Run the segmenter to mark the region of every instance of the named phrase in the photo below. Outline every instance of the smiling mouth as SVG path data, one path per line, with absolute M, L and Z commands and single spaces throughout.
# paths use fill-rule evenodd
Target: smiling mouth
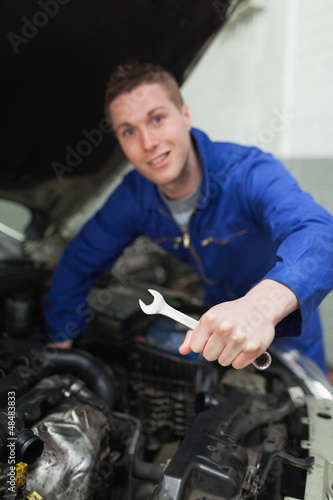
M 149 165 L 156 165 L 162 162 L 166 159 L 169 154 L 169 152 L 166 152 L 153 160 L 148 162 Z

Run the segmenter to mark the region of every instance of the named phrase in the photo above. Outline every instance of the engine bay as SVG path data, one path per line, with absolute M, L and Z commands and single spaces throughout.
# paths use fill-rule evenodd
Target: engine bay
M 163 500 L 310 500 L 321 491 L 330 500 L 332 496 L 332 396 L 326 386 L 327 398 L 315 395 L 299 374 L 276 353 L 272 352 L 273 362 L 267 371 L 259 371 L 252 366 L 239 370 L 205 361 L 200 355 L 179 356 L 178 347 L 187 329 L 164 317 L 146 316 L 140 310 L 137 299 L 145 296 L 146 282 L 110 276 L 95 284 L 89 295 L 91 311 L 87 319 L 87 329 L 68 351 L 45 346 L 43 318 L 43 299 L 51 272 L 28 262 L 7 262 L 1 272 L 1 327 L 0 390 L 1 400 L 0 449 L 0 498 L 24 499 Z M 170 302 L 185 313 L 199 317 L 203 307 L 199 299 L 170 288 L 162 287 Z

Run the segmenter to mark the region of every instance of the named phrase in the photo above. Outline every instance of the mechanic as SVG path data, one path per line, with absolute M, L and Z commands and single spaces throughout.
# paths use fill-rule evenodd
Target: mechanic
M 73 338 L 86 328 L 88 307 L 85 300 L 94 280 L 110 269 L 125 248 L 141 235 L 145 235 L 182 261 L 191 264 L 201 278 L 205 300 L 211 306 L 201 318 L 197 327 L 188 332 L 179 353 L 201 352 L 208 361 L 218 360 L 221 365 L 241 369 L 260 356 L 273 343 L 285 349 L 296 349 L 314 360 L 326 371 L 322 333 L 317 307 L 333 286 L 333 221 L 331 215 L 298 186 L 297 182 L 277 159 L 255 147 L 211 141 L 203 132 L 192 127 L 188 107 L 183 101 L 176 81 L 170 73 L 153 64 L 133 63 L 116 67 L 107 85 L 105 110 L 115 135 L 124 153 L 134 167 L 100 210 L 68 245 L 53 275 L 45 306 L 45 316 L 48 329 L 48 344 L 58 347 L 71 347 Z

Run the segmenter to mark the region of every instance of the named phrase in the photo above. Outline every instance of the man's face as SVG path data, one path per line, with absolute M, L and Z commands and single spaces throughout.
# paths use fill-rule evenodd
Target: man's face
M 191 126 L 190 116 L 186 104 L 182 105 L 181 110 L 170 99 L 164 87 L 157 83 L 144 84 L 127 93 L 121 95 L 111 102 L 109 109 L 114 132 L 125 154 L 138 172 L 156 184 L 168 195 L 168 186 L 172 188 L 182 183 L 191 173 L 197 167 L 193 165 L 195 156 L 189 133 Z

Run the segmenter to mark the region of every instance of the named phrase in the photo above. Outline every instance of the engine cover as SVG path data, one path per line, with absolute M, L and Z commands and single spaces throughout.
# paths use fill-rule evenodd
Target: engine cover
M 223 436 L 226 422 L 231 421 L 240 408 L 245 408 L 249 399 L 248 395 L 233 391 L 230 397 L 223 405 L 219 405 L 201 413 L 189 430 L 167 469 L 151 500 L 233 500 L 241 488 L 247 470 L 248 458 L 246 450 Z

